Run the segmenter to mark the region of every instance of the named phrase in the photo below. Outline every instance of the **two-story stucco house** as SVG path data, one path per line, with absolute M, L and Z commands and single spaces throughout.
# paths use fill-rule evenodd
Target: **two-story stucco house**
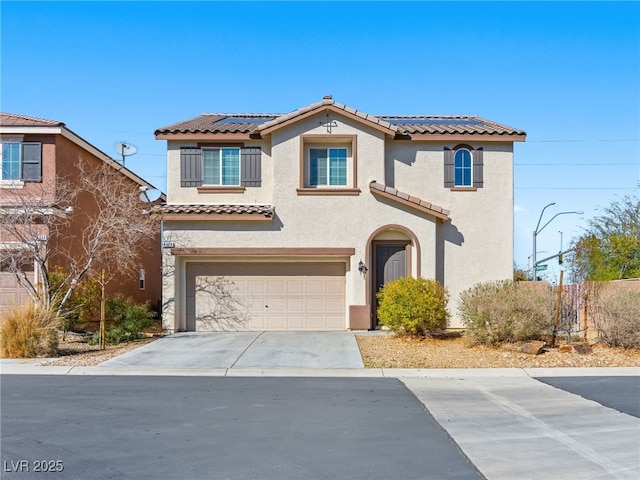
M 263 114 L 206 114 L 156 130 L 156 139 L 167 140 L 168 181 L 166 205 L 154 209 L 164 220 L 165 244 L 164 256 L 163 321 L 166 331 L 245 330 L 325 330 L 370 329 L 376 327 L 376 292 L 388 281 L 404 276 L 435 278 L 450 290 L 451 327 L 461 326 L 455 310 L 459 292 L 479 282 L 513 277 L 513 144 L 525 140 L 525 132 L 473 116 L 372 116 L 326 98 L 285 115 Z
M 152 185 L 116 161 L 68 128 L 63 122 L 9 113 L 0 113 L 0 139 L 2 146 L 2 156 L 0 160 L 0 312 L 27 301 L 30 295 L 17 278 L 23 273 L 33 287 L 41 288 L 37 262 L 27 260 L 18 268 L 7 268 L 16 251 L 32 252 L 44 242 L 48 244 L 47 268 L 61 267 L 69 273 L 72 259 L 82 258 L 86 245 L 82 245 L 82 234 L 98 215 L 99 205 L 91 192 L 83 192 L 73 200 L 61 205 L 56 202 L 54 192 L 60 187 L 60 182 L 78 185 L 84 173 L 78 166 L 81 161 L 88 170 L 97 171 L 105 165 L 112 167 L 113 175 L 121 176 L 127 191 L 138 199 L 141 189 L 154 189 Z M 152 240 L 128 246 L 140 252 L 138 266 L 130 272 L 123 272 L 107 285 L 107 295 L 122 294 L 157 309 L 161 299 L 161 259 L 160 228 Z M 25 214 L 25 239 L 15 238 L 7 228 L 7 215 Z M 53 222 L 56 228 L 45 228 L 53 217 L 65 217 L 67 222 Z M 149 206 L 140 202 L 140 211 Z M 25 204 L 33 208 L 25 210 Z

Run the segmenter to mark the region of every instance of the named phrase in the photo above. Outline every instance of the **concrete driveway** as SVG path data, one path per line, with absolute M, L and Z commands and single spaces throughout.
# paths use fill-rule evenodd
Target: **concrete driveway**
M 336 369 L 360 369 L 364 367 L 354 334 L 350 332 L 209 332 L 205 333 L 187 332 L 174 334 L 102 363 L 101 367 L 154 367 L 219 369 L 268 368 Z

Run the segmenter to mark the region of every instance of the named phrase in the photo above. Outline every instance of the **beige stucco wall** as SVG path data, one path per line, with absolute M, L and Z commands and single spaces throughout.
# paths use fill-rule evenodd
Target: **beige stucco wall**
M 385 226 L 400 225 L 415 234 L 420 248 L 420 257 L 413 253 L 411 271 L 444 282 L 451 295 L 452 327 L 459 327 L 456 304 L 460 292 L 480 281 L 511 278 L 513 265 L 513 168 L 511 143 L 473 144 L 473 148 L 484 147 L 484 187 L 472 192 L 456 192 L 444 188 L 444 147 L 453 147 L 459 143 L 395 141 L 380 131 L 333 113 L 329 119 L 337 122 L 331 135 L 357 135 L 357 176 L 355 184 L 361 191 L 359 195 L 300 195 L 300 135 L 329 135 L 320 122 L 327 121 L 326 113 L 319 113 L 272 132 L 269 144 L 263 140 L 262 188 L 248 188 L 244 194 L 218 195 L 197 194 L 197 188 L 180 188 L 179 167 L 179 148 L 190 143 L 168 142 L 168 203 L 264 203 L 274 205 L 276 214 L 273 222 L 165 221 L 165 236 L 181 247 L 352 247 L 356 253 L 347 261 L 345 310 L 351 305 L 363 305 L 368 302 L 367 281 L 358 270 L 360 260 L 366 261 L 368 243 L 375 231 L 383 230 L 378 238 L 403 239 L 408 236 L 400 230 L 384 230 Z M 451 220 L 444 223 L 429 215 L 374 196 L 369 190 L 369 183 L 375 180 L 431 202 L 451 211 Z M 185 310 L 181 288 L 185 283 L 184 273 L 186 261 L 208 261 L 202 257 L 192 258 L 168 258 L 170 264 L 175 261 L 175 278 L 165 278 L 164 298 L 175 310 L 176 325 L 182 325 Z M 173 323 L 172 312 L 165 310 L 165 324 Z

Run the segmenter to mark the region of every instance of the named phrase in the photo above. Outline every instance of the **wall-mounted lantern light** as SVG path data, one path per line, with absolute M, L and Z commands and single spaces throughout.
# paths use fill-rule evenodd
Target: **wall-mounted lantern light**
M 368 269 L 361 259 L 358 266 L 358 268 L 359 272 L 363 274 L 363 275 L 367 273 Z

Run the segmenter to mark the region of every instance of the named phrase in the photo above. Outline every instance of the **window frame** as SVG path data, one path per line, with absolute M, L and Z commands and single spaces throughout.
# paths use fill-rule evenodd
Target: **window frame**
M 202 187 L 241 187 L 242 177 L 242 161 L 241 157 L 242 153 L 240 147 L 232 146 L 205 146 L 201 147 L 202 153 Z M 235 150 L 237 153 L 237 183 L 225 183 L 224 172 L 225 164 L 224 166 L 223 150 Z M 207 164 L 206 152 L 215 152 L 218 151 L 218 173 L 218 183 L 208 183 L 206 176 Z
M 308 149 L 308 156 L 309 160 L 306 165 L 307 169 L 306 173 L 307 177 L 306 185 L 310 188 L 343 188 L 348 186 L 348 170 L 349 148 L 345 147 L 332 146 L 328 147 L 310 146 Z M 313 180 L 313 173 L 312 164 L 314 160 L 311 152 L 314 151 L 325 151 L 325 156 L 316 158 L 316 161 L 321 159 L 325 161 L 324 170 L 325 168 L 324 183 L 320 183 L 319 178 L 319 173 L 320 167 L 317 168 L 315 184 Z M 344 183 L 332 183 L 332 179 L 338 176 L 342 177 L 342 172 L 335 172 L 335 169 L 344 170 Z M 332 166 L 332 160 L 339 160 L 344 165 Z M 340 154 L 332 155 L 332 151 L 344 151 L 344 155 Z
M 300 136 L 300 158 L 298 195 L 360 195 L 360 190 L 357 186 L 357 135 L 306 134 Z M 311 180 L 311 149 L 327 149 L 327 184 L 312 185 Z M 345 174 L 345 185 L 330 185 L 330 149 L 346 149 Z
M 454 150 L 453 167 L 453 175 L 454 183 L 453 188 L 472 188 L 474 184 L 473 171 L 474 164 L 473 155 L 472 151 L 466 147 L 461 147 Z M 462 165 L 460 168 L 458 165 L 458 155 L 464 153 L 465 151 L 468 155 L 469 166 Z M 464 175 L 466 171 L 468 171 L 469 179 L 468 183 L 465 182 L 461 183 L 457 182 L 458 174 L 461 170 L 464 181 Z
M 22 141 L 11 139 L 13 140 L 2 140 L 2 156 L 0 159 L 0 181 L 6 184 L 7 183 L 15 184 L 22 181 L 22 170 Z M 17 162 L 17 178 L 5 178 L 5 159 L 4 157 L 6 149 L 12 145 L 17 145 L 17 153 L 18 157 Z M 11 163 L 15 163 L 12 160 Z
M 0 141 L 2 150 L 2 155 L 0 158 L 0 187 L 7 188 L 23 187 L 25 183 L 41 183 L 43 180 L 43 154 L 41 141 L 25 141 L 23 136 L 3 136 Z M 17 178 L 4 178 L 5 168 L 4 169 L 5 159 L 4 161 L 5 147 L 9 145 L 17 145 Z M 29 172 L 33 178 L 25 178 L 25 166 L 29 167 Z M 38 168 L 33 172 L 34 165 Z M 28 154 L 24 153 L 29 148 Z M 36 147 L 35 151 L 30 147 Z M 33 173 L 38 174 L 33 177 Z

